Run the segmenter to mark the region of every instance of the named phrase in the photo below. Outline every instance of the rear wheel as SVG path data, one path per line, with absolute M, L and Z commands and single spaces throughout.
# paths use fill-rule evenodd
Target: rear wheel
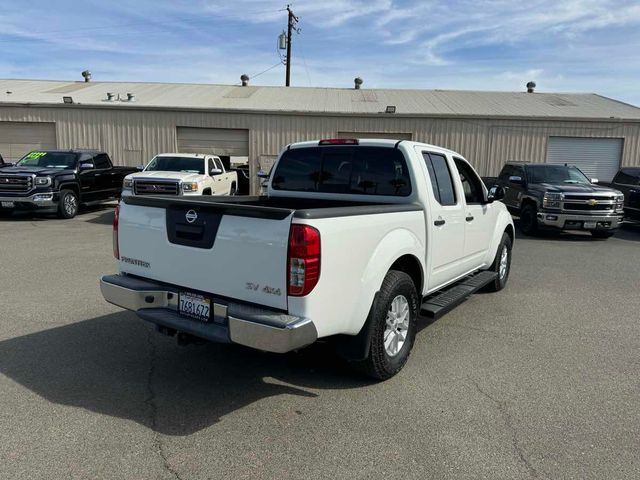
M 236 194 L 236 185 L 234 184 L 232 184 L 229 195 L 231 196 L 235 196 Z
M 485 291 L 494 292 L 502 290 L 505 286 L 509 277 L 511 261 L 512 241 L 508 234 L 504 232 L 494 260 L 494 261 L 489 270 L 497 273 L 498 275 L 496 279 L 484 288 Z
M 612 237 L 615 233 L 615 231 L 607 230 L 591 230 L 590 232 L 593 237 L 595 238 L 599 238 L 606 239 Z
M 535 206 L 529 203 L 524 205 L 520 213 L 520 228 L 523 233 L 527 235 L 535 235 L 538 230 L 537 214 L 537 210 Z
M 60 198 L 58 206 L 58 215 L 60 218 L 69 219 L 74 217 L 78 214 L 79 204 L 78 198 L 75 192 L 71 190 L 62 190 L 60 194 Z
M 369 315 L 368 321 L 372 322 L 368 356 L 357 365 L 368 375 L 379 380 L 385 380 L 395 375 L 403 368 L 407 361 L 415 340 L 419 301 L 415 286 L 410 276 L 403 272 L 393 271 L 388 272 Z

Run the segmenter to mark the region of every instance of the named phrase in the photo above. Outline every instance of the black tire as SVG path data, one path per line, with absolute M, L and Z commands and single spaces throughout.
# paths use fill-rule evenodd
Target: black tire
M 537 210 L 535 206 L 527 202 L 522 208 L 520 214 L 520 221 L 519 223 L 521 231 L 526 235 L 534 235 L 538 233 Z
M 212 194 L 211 189 L 206 189 L 203 191 L 203 195 L 208 196 L 206 195 L 211 196 Z
M 57 213 L 59 218 L 68 219 L 74 218 L 77 214 L 79 209 L 79 203 L 77 194 L 71 190 L 63 190 L 60 192 L 60 196 Z
M 509 277 L 512 254 L 512 241 L 508 234 L 505 232 L 498 247 L 494 261 L 489 269 L 491 271 L 498 273 L 498 277 L 492 282 L 487 285 L 483 290 L 489 292 L 496 292 L 501 290 L 505 287 Z M 501 263 L 503 252 L 506 250 L 507 255 L 506 264 L 506 269 L 502 275 L 501 271 Z
M 236 185 L 234 184 L 232 184 L 230 191 L 229 196 L 235 196 L 236 194 Z
M 591 230 L 590 232 L 593 237 L 595 238 L 606 239 L 612 237 L 615 233 L 615 231 L 609 230 Z
M 12 210 L 12 209 L 1 207 L 0 208 L 0 217 L 7 217 L 11 214 Z
M 364 360 L 357 362 L 356 366 L 367 375 L 379 380 L 386 380 L 397 374 L 406 364 L 413 346 L 416 334 L 416 325 L 419 307 L 419 301 L 415 286 L 410 276 L 403 272 L 391 270 L 387 273 L 372 307 L 367 321 L 371 323 L 371 331 L 368 355 Z M 387 329 L 387 315 L 391 312 L 392 304 L 397 297 L 403 297 L 408 307 L 408 323 L 403 344 L 394 355 L 390 355 L 385 347 L 385 333 Z M 398 340 L 401 334 L 399 330 L 396 334 L 392 329 L 386 336 L 393 335 Z M 394 339 L 390 339 L 392 345 Z

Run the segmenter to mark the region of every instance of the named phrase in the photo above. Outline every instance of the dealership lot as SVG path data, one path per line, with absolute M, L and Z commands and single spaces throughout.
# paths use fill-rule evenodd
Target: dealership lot
M 227 345 L 177 347 L 175 340 L 158 335 L 135 316 L 103 302 L 97 284 L 98 276 L 116 271 L 111 252 L 111 207 L 87 212 L 69 221 L 22 215 L 0 220 L 0 298 L 0 478 L 163 478 L 494 478 L 638 478 L 640 474 L 640 401 L 640 344 L 639 309 L 640 227 L 628 226 L 607 241 L 593 240 L 587 233 L 516 239 L 510 283 L 502 293 L 475 296 L 434 324 L 423 319 L 409 364 L 399 375 L 380 385 L 354 375 L 321 344 L 297 354 L 278 356 Z

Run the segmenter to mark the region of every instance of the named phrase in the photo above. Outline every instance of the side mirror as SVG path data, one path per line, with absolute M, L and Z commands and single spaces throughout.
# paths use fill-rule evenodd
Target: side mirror
M 505 193 L 504 189 L 500 186 L 494 186 L 488 191 L 487 202 L 490 203 L 503 199 L 505 197 Z
M 95 169 L 95 167 L 94 163 L 87 162 L 83 162 L 82 164 L 81 162 L 79 169 L 82 171 L 86 170 L 90 170 Z
M 144 169 L 144 165 L 139 165 L 135 167 L 137 168 L 136 169 L 139 171 L 143 171 Z
M 522 177 L 518 176 L 510 176 L 508 180 L 511 183 L 522 185 L 524 183 Z
M 265 179 L 269 179 L 269 173 L 262 170 L 261 170 L 257 172 L 257 177 L 260 178 Z
M 223 173 L 221 169 L 213 168 L 211 170 L 210 168 L 209 175 L 212 176 L 217 175 Z
M 599 180 L 596 178 L 591 178 L 591 183 L 594 184 L 598 184 Z

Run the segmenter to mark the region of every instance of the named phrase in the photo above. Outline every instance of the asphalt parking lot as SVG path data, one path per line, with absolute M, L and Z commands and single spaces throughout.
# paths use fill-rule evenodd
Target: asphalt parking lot
M 111 251 L 111 208 L 88 211 L 69 221 L 24 215 L 0 220 L 0 479 L 98 478 L 103 479 L 309 478 L 560 479 L 631 479 L 640 477 L 640 227 L 627 227 L 605 242 L 580 233 L 517 239 L 509 286 L 499 294 L 479 294 L 435 323 L 423 320 L 409 364 L 397 377 L 377 385 L 352 373 L 322 346 L 314 346 L 298 354 L 279 356 L 227 345 L 177 346 L 174 339 L 161 336 L 134 316 L 104 302 L 97 285 L 99 275 L 116 271 Z

